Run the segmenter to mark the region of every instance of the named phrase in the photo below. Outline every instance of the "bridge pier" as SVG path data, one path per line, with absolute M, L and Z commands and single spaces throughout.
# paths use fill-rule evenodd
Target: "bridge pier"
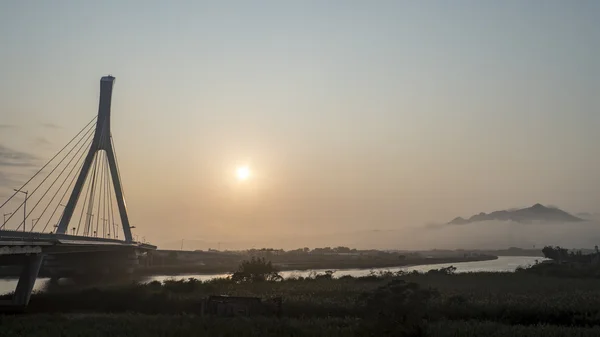
M 18 282 L 14 293 L 11 300 L 0 300 L 0 311 L 17 311 L 24 310 L 28 304 L 37 278 L 42 265 L 44 254 L 29 254 L 27 255 L 15 256 L 16 259 L 20 260 L 22 268 Z
M 25 261 L 13 298 L 13 303 L 15 306 L 24 307 L 28 305 L 35 283 L 43 261 L 43 254 L 36 254 L 25 256 Z

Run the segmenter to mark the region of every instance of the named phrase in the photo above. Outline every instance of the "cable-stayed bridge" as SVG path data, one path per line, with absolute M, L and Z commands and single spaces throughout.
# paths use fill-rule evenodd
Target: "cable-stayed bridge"
M 125 195 L 110 127 L 111 119 L 111 104 L 114 76 L 101 77 L 98 114 L 87 123 L 72 139 L 21 186 L 13 188 L 9 197 L 0 204 L 1 219 L 0 230 L 0 266 L 12 264 L 22 265 L 22 269 L 12 302 L 3 305 L 26 306 L 39 271 L 42 265 L 56 278 L 90 273 L 131 271 L 137 265 L 137 256 L 157 247 L 134 239 L 125 200 Z

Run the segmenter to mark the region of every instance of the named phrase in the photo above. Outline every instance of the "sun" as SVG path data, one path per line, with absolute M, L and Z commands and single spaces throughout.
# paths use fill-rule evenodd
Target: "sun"
M 236 172 L 236 176 L 239 181 L 244 181 L 250 178 L 251 174 L 250 168 L 247 166 L 241 166 L 237 168 Z

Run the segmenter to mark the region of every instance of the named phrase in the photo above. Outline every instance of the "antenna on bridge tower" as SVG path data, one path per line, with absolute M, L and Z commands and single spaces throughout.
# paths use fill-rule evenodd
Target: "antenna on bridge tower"
M 100 85 L 100 96 L 97 122 L 94 137 L 77 180 L 64 211 L 57 229 L 57 233 L 66 234 L 72 217 L 87 177 L 95 157 L 99 151 L 104 150 L 107 157 L 119 212 L 126 242 L 132 242 L 132 236 L 125 202 L 111 138 L 110 125 L 110 115 L 112 92 L 115 78 L 112 76 L 106 76 L 101 78 Z

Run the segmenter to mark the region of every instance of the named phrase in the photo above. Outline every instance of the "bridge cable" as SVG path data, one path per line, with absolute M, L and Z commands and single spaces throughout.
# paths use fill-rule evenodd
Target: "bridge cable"
M 53 182 L 46 192 L 40 199 L 27 216 L 28 217 L 33 211 L 62 175 L 67 168 L 68 168 L 75 158 L 77 158 L 77 160 L 71 168 L 58 188 L 55 193 L 42 212 L 39 216 L 38 219 L 32 227 L 30 231 L 31 233 L 42 218 L 46 211 L 52 203 L 66 182 L 70 177 L 72 172 L 76 168 L 86 152 L 85 150 L 86 146 L 89 147 L 89 142 L 94 133 L 89 133 L 86 140 L 83 142 L 77 151 Z M 78 156 L 79 152 L 81 154 Z
M 61 205 L 65 197 L 70 190 L 70 188 L 74 182 L 78 175 L 77 173 L 81 171 L 82 168 L 84 163 L 83 159 L 86 152 L 84 150 L 80 156 L 76 165 L 74 165 L 68 175 L 70 176 L 73 171 L 77 166 L 80 162 L 79 168 L 73 176 L 69 184 L 65 190 L 59 201 L 57 205 L 50 216 L 42 232 L 44 232 L 57 211 L 58 209 Z M 92 141 L 88 142 L 88 147 L 91 146 L 91 142 L 93 142 L 93 138 Z M 59 223 L 62 216 L 62 214 L 60 218 L 59 219 Z M 62 186 L 58 188 L 60 190 Z M 67 234 L 68 232 L 68 227 L 67 229 Z
M 104 182 L 103 213 L 104 218 L 103 225 L 104 231 L 108 233 L 103 234 L 106 235 L 104 236 L 110 238 L 110 220 L 108 217 L 106 212 L 107 208 L 107 201 L 108 191 L 107 187 L 108 177 L 107 175 L 110 168 L 108 166 L 105 170 Z M 105 164 L 106 166 L 106 161 Z
M 118 178 L 121 183 L 121 192 L 123 200 L 126 200 L 126 196 L 125 189 L 122 183 L 122 178 L 120 172 L 119 163 L 115 145 L 114 146 L 114 141 L 111 133 L 110 139 L 115 159 L 115 165 L 117 170 L 117 174 Z M 113 186 L 115 182 L 113 180 Z M 122 227 L 125 224 L 121 224 Z M 115 198 L 116 200 L 116 196 L 115 194 Z
M 91 187 L 90 198 L 88 204 L 88 210 L 86 216 L 86 221 L 85 228 L 87 232 L 87 237 L 94 233 L 90 231 L 93 230 L 93 209 L 94 199 L 96 187 L 96 179 L 98 170 L 98 166 L 100 161 L 101 152 L 96 152 L 95 157 L 95 164 L 91 183 Z
M 114 216 L 113 205 L 113 189 L 110 189 L 110 184 L 109 187 L 109 197 L 110 213 L 112 221 L 113 230 L 113 234 L 116 239 L 118 239 L 118 232 L 116 228 Z M 114 186 L 114 181 L 111 180 L 113 183 Z
M 102 237 L 106 237 L 106 217 L 105 210 L 106 202 L 105 204 L 106 198 L 106 171 L 107 173 L 106 162 L 107 156 L 105 156 L 105 159 L 102 164 L 103 164 L 103 168 L 102 172 L 103 172 L 101 183 L 102 182 L 100 197 L 102 198 L 101 203 L 99 199 L 99 211 L 100 209 L 100 202 L 102 205 Z
M 108 165 L 107 164 L 108 159 L 107 161 L 108 156 L 105 157 L 104 166 L 104 170 L 103 183 L 102 204 L 102 213 L 103 217 L 102 221 L 103 227 L 103 238 L 107 237 L 106 236 L 106 223 L 107 219 L 106 214 L 106 184 L 107 178 L 106 180 L 106 175 L 109 169 Z
M 121 182 L 121 192 L 123 196 L 123 199 L 126 199 L 125 194 L 124 185 L 123 187 L 122 181 L 123 181 L 121 177 L 118 158 L 117 156 L 116 149 L 113 142 L 112 133 L 110 139 L 115 159 L 115 165 L 117 170 L 117 174 L 120 182 Z
M 88 202 L 88 196 L 90 192 L 91 187 L 92 175 L 88 174 L 86 178 L 87 186 L 88 186 L 84 200 L 84 202 L 82 206 L 81 213 L 77 228 L 76 229 L 76 234 L 79 235 L 79 231 L 82 219 L 83 219 L 83 214 L 85 211 L 85 207 Z M 94 162 L 91 164 L 95 164 L 96 156 L 98 154 L 94 154 Z M 86 228 L 84 227 L 84 231 L 83 235 L 87 234 L 86 233 Z M 83 187 L 84 185 L 85 187 L 85 181 L 84 183 Z M 84 226 L 86 226 L 85 222 Z
M 80 172 L 85 162 L 81 160 L 85 157 L 84 156 L 85 152 L 83 152 L 78 162 L 79 165 L 75 175 L 74 174 L 69 184 L 65 190 L 64 190 L 63 194 L 59 200 L 59 201 L 49 218 L 42 232 L 44 232 L 60 206 L 63 206 L 62 203 L 65 197 L 70 190 L 70 188 L 74 182 L 78 175 L 77 172 Z M 64 213 L 60 215 L 58 222 L 62 219 Z M 77 167 L 78 166 L 73 166 L 72 171 Z M 70 171 L 69 176 L 71 173 Z
M 103 176 L 101 181 L 102 183 L 101 191 L 102 207 L 102 237 L 104 238 L 106 235 L 106 230 L 105 226 L 106 220 L 105 208 L 106 190 L 106 173 L 108 169 L 106 164 L 108 155 L 104 157 L 103 166 Z M 99 201 L 99 210 L 100 208 L 100 199 Z
M 66 154 L 59 162 L 46 176 L 31 193 L 28 194 L 26 198 L 19 206 L 7 220 L 8 222 L 15 215 L 26 202 L 28 200 L 33 196 L 44 183 L 60 166 L 64 161 L 84 138 L 83 136 Z M 23 224 L 24 226 L 27 219 L 31 213 L 31 211 L 25 216 Z M 41 200 L 33 207 L 35 208 L 38 205 Z M 22 226 L 20 224 L 16 230 L 20 230 L 18 229 Z M 89 129 L 93 129 L 92 125 Z M 87 134 L 90 130 L 85 133 Z M 45 196 L 48 191 L 46 191 Z
M 71 186 L 77 177 L 84 163 L 83 158 L 87 151 L 82 151 L 77 161 L 73 166 L 65 178 L 72 177 L 69 184 L 62 195 L 42 231 L 43 234 L 58 209 L 61 205 L 66 195 L 70 190 Z M 59 187 L 57 191 L 41 214 L 44 214 L 66 182 L 67 180 L 66 178 Z M 91 140 L 92 135 L 90 135 L 86 143 L 81 147 L 84 148 L 89 147 L 93 141 L 93 139 Z M 78 167 L 77 171 L 74 170 Z M 75 174 L 71 174 L 75 171 Z
M 100 208 L 102 196 L 102 192 L 104 172 L 104 166 L 105 168 L 104 161 L 104 160 L 106 156 L 104 153 L 104 155 L 98 157 L 100 169 L 99 167 L 98 184 L 98 206 L 96 210 L 96 226 L 95 235 L 96 237 L 100 236 L 99 229 L 100 212 Z M 92 220 L 92 227 L 93 225 L 93 218 Z M 100 151 L 99 154 L 103 154 Z M 95 199 L 95 194 L 94 197 Z
M 109 238 L 111 237 L 111 231 L 110 227 L 111 225 L 108 210 L 109 204 L 107 203 L 111 201 L 108 200 L 109 186 L 109 174 L 110 168 L 108 164 L 108 157 L 105 163 L 106 167 L 105 168 L 105 175 L 104 182 L 105 180 L 104 189 L 103 210 L 103 214 L 105 218 L 104 223 L 103 221 L 103 226 L 105 226 L 108 233 L 108 235 L 104 235 Z
M 88 131 L 83 136 L 60 161 L 33 191 L 27 197 L 19 206 L 7 220 L 8 222 L 13 217 L 22 206 L 24 206 L 26 201 L 31 199 L 34 194 L 52 174 L 55 170 L 59 168 L 63 161 L 66 160 L 71 153 L 77 146 L 81 141 L 85 139 L 85 136 L 90 134 L 91 131 L 93 131 L 93 126 L 88 129 Z M 25 217 L 24 222 L 16 228 L 17 232 L 26 221 L 35 209 L 50 190 L 52 187 L 64 172 L 68 166 L 70 162 L 62 169 L 61 172 L 51 185 L 40 198 L 30 211 Z M 74 159 L 77 153 L 71 160 Z
M 92 175 L 88 174 L 82 186 L 87 186 L 85 197 L 83 199 L 83 203 L 81 209 L 81 213 L 78 224 L 76 230 L 77 235 L 79 234 L 79 230 L 83 216 L 83 212 L 85 211 L 85 207 L 87 203 L 90 187 L 89 181 L 91 181 L 91 176 Z M 75 234 L 75 229 L 73 232 L 74 236 Z
M 117 232 L 115 228 L 115 224 L 113 210 L 113 206 L 112 191 L 111 187 L 113 183 L 112 178 L 110 172 L 108 173 L 107 190 L 107 216 L 109 217 L 111 225 L 111 229 L 110 230 L 112 234 L 111 237 L 113 238 L 117 238 L 118 236 Z
M 30 182 L 41 172 L 64 150 L 68 147 L 70 143 L 74 140 L 97 118 L 97 115 L 92 118 L 92 119 L 87 125 L 83 127 L 81 131 L 73 137 L 70 141 L 43 166 L 26 182 L 16 191 L 1 205 L 0 204 L 0 209 L 4 206 L 20 191 Z
M 84 141 L 74 155 L 65 166 L 37 202 L 26 216 L 26 218 L 30 218 L 29 217 L 41 202 L 46 195 L 47 195 L 58 180 L 77 156 L 79 152 L 83 149 L 87 141 L 93 134 L 90 129 L 87 135 L 88 137 L 85 143 Z M 85 138 L 85 134 L 84 137 L 75 145 L 77 146 Z M 65 182 L 69 177 L 68 174 L 65 178 Z M 32 230 L 38 222 L 37 222 L 32 226 Z M 38 219 L 38 220 L 43 216 L 43 212 Z M 56 166 L 58 167 L 63 161 Z M 72 150 L 67 154 L 68 156 Z

